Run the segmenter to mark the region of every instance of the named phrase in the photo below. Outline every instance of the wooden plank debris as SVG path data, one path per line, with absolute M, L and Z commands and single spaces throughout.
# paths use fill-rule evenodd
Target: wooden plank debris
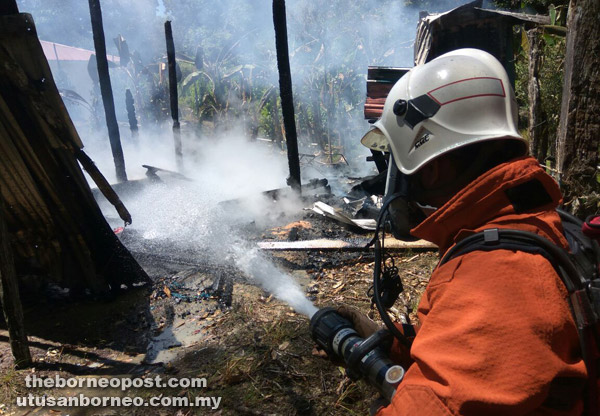
M 365 247 L 370 240 L 366 239 L 343 240 L 317 239 L 316 240 L 294 241 L 264 241 L 258 242 L 258 247 L 263 250 L 274 251 L 334 251 L 338 250 L 345 251 L 362 251 L 373 250 L 373 246 L 367 249 Z M 411 242 L 403 241 L 392 238 L 385 238 L 385 248 L 392 250 L 405 250 L 409 249 L 416 250 L 437 250 L 437 246 L 424 240 L 419 240 Z
M 382 67 L 380 66 L 369 66 L 367 74 L 367 96 L 364 108 L 364 119 L 376 119 L 380 117 L 382 112 L 386 97 L 393 86 L 403 75 L 409 71 L 409 68 Z

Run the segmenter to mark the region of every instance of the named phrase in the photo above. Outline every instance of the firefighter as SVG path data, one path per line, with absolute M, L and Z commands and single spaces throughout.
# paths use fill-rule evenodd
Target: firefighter
M 486 252 L 474 251 L 457 257 L 434 270 L 418 307 L 419 324 L 409 352 L 398 342 L 392 348 L 391 357 L 409 367 L 389 406 L 378 409 L 378 415 L 509 415 L 542 414 L 562 415 L 581 414 L 583 407 L 582 393 L 587 371 L 581 357 L 577 330 L 567 302 L 567 291 L 552 264 L 541 255 L 503 249 Z M 474 49 L 460 49 L 413 68 L 396 83 L 387 97 L 381 117 L 361 141 L 370 148 L 391 152 L 386 190 L 388 197 L 401 190 L 402 197 L 390 204 L 394 235 L 425 239 L 438 245 L 441 255 L 462 238 L 487 228 L 508 228 L 534 232 L 564 248 L 568 247 L 562 232 L 561 220 L 555 210 L 562 198 L 558 185 L 527 152 L 527 144 L 517 130 L 517 106 L 508 76 L 500 63 L 488 53 Z M 341 306 L 339 312 L 352 320 L 364 338 L 379 328 L 356 310 Z

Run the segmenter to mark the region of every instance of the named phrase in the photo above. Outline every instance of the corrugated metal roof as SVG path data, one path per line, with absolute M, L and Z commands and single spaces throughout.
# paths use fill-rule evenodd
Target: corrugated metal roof
M 95 51 L 70 46 L 52 42 L 40 40 L 45 56 L 48 61 L 89 61 L 91 55 L 95 54 Z M 108 60 L 118 64 L 121 58 L 111 55 L 107 55 Z

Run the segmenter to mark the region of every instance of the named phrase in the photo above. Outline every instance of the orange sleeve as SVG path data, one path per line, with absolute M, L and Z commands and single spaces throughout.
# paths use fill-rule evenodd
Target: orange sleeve
M 577 333 L 565 298 L 566 292 L 552 266 L 542 256 L 519 252 L 499 250 L 491 252 L 473 252 L 451 261 L 435 271 L 419 306 L 420 327 L 411 350 L 412 364 L 409 368 L 390 405 L 377 413 L 381 416 L 400 415 L 513 415 L 528 414 L 545 407 L 553 379 L 562 378 L 580 380 L 585 377 L 585 366 L 579 357 Z M 570 408 L 556 414 L 581 414 L 580 392 Z

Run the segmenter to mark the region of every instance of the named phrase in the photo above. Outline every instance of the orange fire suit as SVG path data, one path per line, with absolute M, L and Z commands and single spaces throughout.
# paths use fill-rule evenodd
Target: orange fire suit
M 495 250 L 489 252 L 475 251 L 460 256 L 435 269 L 418 307 L 419 326 L 410 353 L 408 370 L 390 405 L 379 410 L 379 416 L 400 415 L 580 415 L 584 404 L 581 395 L 586 376 L 585 365 L 581 357 L 577 331 L 566 299 L 567 291 L 552 265 L 541 255 L 505 250 Z M 437 244 L 442 254 L 457 241 L 470 233 L 489 228 L 509 228 L 534 232 L 566 248 L 559 215 L 553 210 L 562 198 L 556 182 L 541 169 L 534 158 L 524 157 L 500 165 L 485 173 L 467 186 L 413 230 L 411 234 Z M 511 189 L 532 181 L 540 184 L 547 197 L 542 206 L 517 209 L 509 197 Z M 401 347 L 394 345 L 391 355 L 401 361 Z

